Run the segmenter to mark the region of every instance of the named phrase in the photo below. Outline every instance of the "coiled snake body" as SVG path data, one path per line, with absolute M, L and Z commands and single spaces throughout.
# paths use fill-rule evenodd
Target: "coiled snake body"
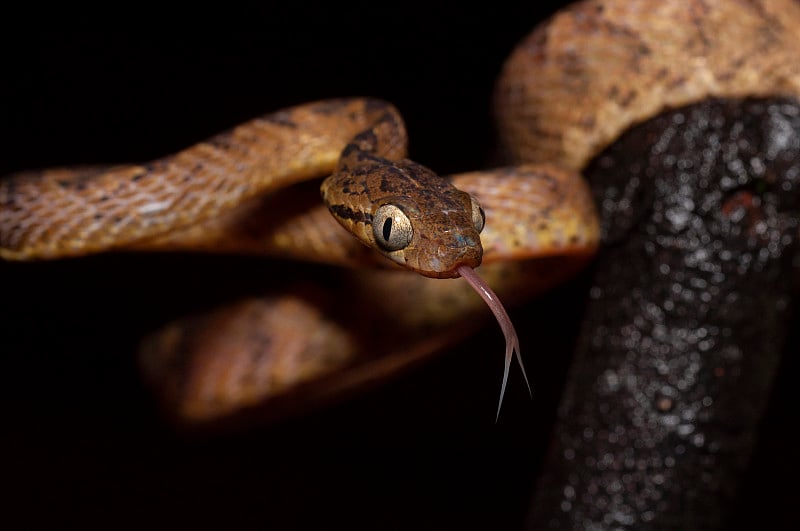
M 490 211 L 501 208 L 516 214 L 505 228 L 498 220 L 483 241 L 495 260 L 532 254 L 592 252 L 599 231 L 587 190 L 577 175 L 554 168 L 534 172 L 551 180 L 551 195 L 529 185 L 518 186 L 531 169 L 455 176 L 452 183 L 404 157 L 407 143 L 401 118 L 392 106 L 377 99 L 327 100 L 292 108 L 252 121 L 178 153 L 148 164 L 88 169 L 59 169 L 15 175 L 0 183 L 0 256 L 9 259 L 52 259 L 114 249 L 181 249 L 246 252 L 290 256 L 342 265 L 360 266 L 373 260 L 356 241 L 330 223 L 318 207 L 284 225 L 266 220 L 257 230 L 242 230 L 243 220 L 251 227 L 261 212 L 271 214 L 271 207 L 260 203 L 274 191 L 303 180 L 333 172 L 322 184 L 322 195 L 333 217 L 364 243 L 404 267 L 429 278 L 465 277 L 493 309 L 507 338 L 506 365 L 518 346 L 512 323 L 491 288 L 470 271 L 481 263 L 483 251 L 479 234 L 484 225 L 484 211 L 473 196 L 456 188 L 454 184 L 486 197 Z M 518 206 L 507 209 L 512 193 Z M 526 230 L 539 217 L 535 230 Z M 501 391 L 501 402 L 507 376 L 506 370 Z M 560 204 L 551 204 L 557 195 L 561 197 Z M 518 201 L 521 193 L 529 200 Z
M 372 254 L 329 223 L 318 207 L 283 224 L 264 198 L 296 182 L 333 172 L 321 189 L 332 216 L 364 243 L 395 262 L 427 277 L 472 276 L 464 272 L 482 263 L 546 255 L 592 255 L 599 239 L 596 217 L 583 181 L 570 171 L 548 166 L 522 167 L 453 177 L 448 183 L 426 168 L 406 159 L 406 136 L 401 117 L 391 105 L 375 99 L 326 100 L 291 108 L 252 121 L 182 151 L 147 164 L 85 169 L 58 169 L 14 175 L 0 181 L 0 257 L 9 260 L 51 259 L 117 249 L 183 249 L 277 255 L 357 267 L 375 261 Z M 714 17 L 702 16 L 712 27 L 700 31 L 715 35 L 718 41 L 699 45 L 690 23 L 702 15 L 675 3 L 660 4 L 655 12 L 645 13 L 636 2 L 583 2 L 534 33 L 508 61 L 498 85 L 496 105 L 504 147 L 512 161 L 554 162 L 577 171 L 619 132 L 657 112 L 711 96 L 727 97 L 797 93 L 798 75 L 783 43 L 796 36 L 792 25 L 769 26 L 773 13 L 795 13 L 797 5 L 763 1 L 756 10 L 713 2 Z M 570 49 L 576 46 L 594 51 L 580 62 L 575 79 L 593 79 L 592 85 L 567 79 L 555 71 L 573 60 Z M 587 33 L 576 27 L 582 15 L 597 10 L 602 13 Z M 500 306 L 491 303 L 512 346 L 513 329 Z M 735 38 L 743 32 L 765 36 L 745 50 Z M 627 43 L 617 46 L 614 24 L 628 24 Z M 547 191 L 520 180 L 533 174 L 549 185 Z M 649 91 L 620 87 L 618 79 L 634 80 Z M 477 289 L 490 300 L 495 297 L 486 285 Z M 479 237 L 484 221 L 484 208 L 487 214 L 487 230 Z M 694 61 L 674 60 L 688 54 Z
M 175 154 L 146 164 L 84 169 L 58 169 L 15 175 L 0 181 L 0 257 L 11 260 L 51 259 L 117 249 L 183 249 L 276 255 L 357 267 L 375 262 L 374 255 L 329 223 L 319 207 L 285 222 L 265 197 L 294 183 L 333 172 L 323 186 L 323 196 L 333 217 L 364 243 L 407 268 L 429 277 L 459 277 L 459 267 L 542 255 L 591 255 L 598 242 L 597 221 L 584 184 L 575 173 L 540 164 L 553 162 L 577 171 L 619 132 L 666 107 L 680 106 L 711 95 L 729 97 L 766 94 L 795 94 L 799 77 L 782 43 L 793 36 L 791 26 L 782 25 L 783 35 L 751 44 L 752 50 L 733 47 L 740 32 L 777 36 L 775 26 L 764 32 L 771 18 L 763 13 L 793 12 L 797 5 L 768 2 L 759 5 L 763 12 L 714 3 L 715 17 L 704 17 L 719 27 L 702 30 L 719 36 L 713 45 L 697 45 L 694 30 L 673 22 L 698 20 L 696 13 L 675 3 L 660 4 L 656 12 L 644 14 L 634 2 L 585 2 L 533 34 L 508 61 L 498 85 L 496 106 L 504 146 L 511 161 L 534 161 L 541 165 L 453 177 L 450 184 L 422 166 L 406 160 L 406 134 L 401 118 L 391 104 L 371 99 L 331 100 L 294 107 L 252 121 Z M 570 60 L 569 45 L 595 50 L 581 62 L 580 79 L 593 78 L 591 85 L 571 81 L 555 72 Z M 579 31 L 574 22 L 598 7 L 603 14 L 589 32 Z M 630 25 L 629 42 L 618 47 L 610 36 L 616 23 Z M 630 78 L 650 90 L 622 89 L 617 80 Z M 548 185 L 538 188 L 519 179 L 533 175 Z M 495 305 L 508 337 L 512 335 L 511 325 Z M 487 230 L 479 237 L 484 211 L 473 197 L 486 209 Z M 695 61 L 673 60 L 688 53 Z M 627 73 L 629 64 L 636 64 L 634 77 Z M 386 206 L 393 202 L 400 204 L 388 214 Z M 380 229 L 373 221 L 380 215 Z
M 379 253 L 423 275 L 433 277 L 466 276 L 483 261 L 482 272 L 497 290 L 517 290 L 519 279 L 511 273 L 522 258 L 546 255 L 591 255 L 597 246 L 599 230 L 590 195 L 576 173 L 627 129 L 661 112 L 707 99 L 776 96 L 797 98 L 800 93 L 800 69 L 795 57 L 800 35 L 800 9 L 796 3 L 778 0 L 745 3 L 621 1 L 582 1 L 552 18 L 533 33 L 508 60 L 499 81 L 495 101 L 503 144 L 511 161 L 537 164 L 451 177 L 450 184 L 405 158 L 405 133 L 397 112 L 386 102 L 362 99 L 322 101 L 281 111 L 253 121 L 173 155 L 148 164 L 84 170 L 51 170 L 12 176 L 0 182 L 0 256 L 8 260 L 49 259 L 115 249 L 185 249 L 277 255 L 357 267 L 377 263 L 372 252 L 334 224 L 319 205 L 287 218 L 270 195 L 300 180 L 333 173 L 322 189 L 333 217 Z M 273 396 L 263 388 L 266 377 L 246 390 L 227 372 L 255 372 L 251 363 L 231 370 L 232 362 L 201 352 L 178 408 L 186 419 L 214 418 Z M 415 339 L 430 333 L 430 319 L 443 315 L 455 296 L 451 293 L 408 314 L 391 313 L 418 332 L 406 334 Z M 412 290 L 405 288 L 388 296 L 374 288 L 396 271 L 375 271 L 377 281 L 366 280 L 363 289 L 395 309 L 407 307 L 403 291 L 416 301 L 434 285 Z M 152 352 L 189 344 L 181 329 L 170 329 L 148 343 Z M 288 381 L 312 380 L 331 368 L 315 366 Z M 334 335 L 311 346 L 320 351 L 324 343 L 345 349 Z M 260 307 L 250 305 L 238 308 L 245 316 L 262 316 Z M 280 312 L 296 317 L 297 307 L 279 302 Z M 508 337 L 512 328 L 496 305 Z M 436 229 L 430 234 L 420 220 L 423 216 Z M 508 340 L 506 368 L 515 344 Z M 493 261 L 501 266 L 492 274 Z M 658 403 L 669 408 L 670 399 Z

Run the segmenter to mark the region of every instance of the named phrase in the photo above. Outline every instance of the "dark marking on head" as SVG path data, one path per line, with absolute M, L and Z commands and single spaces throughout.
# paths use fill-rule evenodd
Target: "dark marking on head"
M 409 176 L 400 169 L 394 166 L 385 166 L 385 173 L 381 175 L 380 187 L 379 188 L 381 192 L 388 193 L 396 193 L 398 186 L 398 182 L 406 182 L 409 180 Z
M 328 208 L 334 215 L 343 220 L 350 220 L 354 222 L 368 224 L 372 222 L 372 215 L 361 211 L 355 210 L 343 205 L 332 205 Z

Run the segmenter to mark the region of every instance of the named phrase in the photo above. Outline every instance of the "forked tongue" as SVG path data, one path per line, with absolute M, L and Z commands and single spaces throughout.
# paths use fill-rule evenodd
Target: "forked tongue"
M 506 342 L 505 365 L 496 419 L 498 419 L 507 383 L 511 361 L 515 351 L 516 357 L 519 364 L 529 392 L 532 396 L 531 389 L 520 354 L 518 337 L 514 327 L 505 309 L 492 289 L 475 272 L 471 267 L 462 265 L 455 270 L 469 283 L 487 304 L 495 316 L 505 337 Z

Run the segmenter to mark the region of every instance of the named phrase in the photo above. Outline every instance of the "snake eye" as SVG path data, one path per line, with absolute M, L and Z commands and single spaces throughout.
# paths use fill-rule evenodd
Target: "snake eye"
M 377 209 L 373 217 L 372 225 L 373 229 L 373 234 L 377 243 L 386 251 L 396 251 L 405 248 L 411 242 L 413 234 L 413 229 L 410 220 L 400 208 L 394 205 L 387 204 L 382 206 Z
M 479 234 L 483 229 L 485 224 L 485 213 L 483 209 L 475 198 L 471 196 L 471 211 L 472 221 L 474 226 Z

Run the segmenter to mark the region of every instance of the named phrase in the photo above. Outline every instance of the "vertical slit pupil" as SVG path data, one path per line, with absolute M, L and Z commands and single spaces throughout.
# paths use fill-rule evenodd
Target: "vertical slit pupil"
M 383 227 L 383 236 L 384 240 L 388 242 L 389 238 L 390 238 L 393 220 L 393 219 L 394 218 L 390 217 L 385 220 Z

